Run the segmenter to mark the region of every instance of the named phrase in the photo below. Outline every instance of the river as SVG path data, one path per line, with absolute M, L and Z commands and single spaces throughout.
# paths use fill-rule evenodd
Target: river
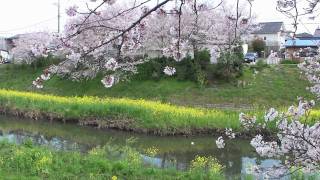
M 217 158 L 221 164 L 225 166 L 225 172 L 227 179 L 243 179 L 253 165 L 257 164 L 266 167 L 280 164 L 281 161 L 274 159 L 263 159 L 258 156 L 250 145 L 249 140 L 227 140 L 225 149 L 218 149 L 215 144 L 216 137 L 208 136 L 182 137 L 184 136 L 172 137 L 163 137 L 110 130 L 101 130 L 89 127 L 84 127 L 71 124 L 65 124 L 57 122 L 37 121 L 26 119 L 19 119 L 14 117 L 0 116 L 0 139 L 6 139 L 14 143 L 21 143 L 30 138 L 36 144 L 47 146 L 57 150 L 78 151 L 85 152 L 97 146 L 102 146 L 106 144 L 122 146 L 128 144 L 138 150 L 141 154 L 145 162 L 161 168 L 172 167 L 182 170 L 187 170 L 191 161 L 198 155 L 205 156 L 211 156 Z M 146 149 L 151 147 L 155 147 L 160 151 L 155 157 L 149 157 L 144 153 Z

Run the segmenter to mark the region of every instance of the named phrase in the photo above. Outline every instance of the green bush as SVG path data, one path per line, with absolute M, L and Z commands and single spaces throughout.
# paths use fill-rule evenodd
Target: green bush
M 298 64 L 301 63 L 297 60 L 287 59 L 285 59 L 281 61 L 281 64 Z
M 228 80 L 241 76 L 243 72 L 243 54 L 236 51 L 227 51 L 221 53 L 219 59 L 218 57 L 218 62 L 215 66 L 214 64 L 214 75 L 220 78 Z
M 153 58 L 150 59 L 145 63 L 138 66 L 138 74 L 133 78 L 140 80 L 159 80 L 168 77 L 162 72 L 166 66 L 171 66 L 176 68 L 176 74 L 173 76 L 179 80 L 184 80 L 197 82 L 202 85 L 207 79 L 207 75 L 212 69 L 209 68 L 210 64 L 210 54 L 208 50 L 203 50 L 196 53 L 194 57 L 188 56 L 179 62 L 176 61 L 172 58 L 163 57 Z
M 179 62 L 175 62 L 174 66 L 176 69 L 176 76 L 178 80 L 186 80 L 195 81 L 197 80 L 196 75 L 196 69 L 194 65 L 194 59 L 193 59 L 189 56 L 183 59 L 183 60 Z
M 164 77 L 163 70 L 165 66 L 166 63 L 170 62 L 170 59 L 169 59 L 165 57 L 160 57 L 156 58 L 148 59 L 147 62 L 144 63 L 138 66 L 138 74 L 133 78 L 140 80 L 158 80 Z
M 205 49 L 206 50 L 198 51 L 200 52 L 196 53 L 195 58 L 199 63 L 201 66 L 201 68 L 206 68 L 207 65 L 210 64 L 210 54 L 209 50 Z
M 242 48 L 235 48 L 233 51 L 222 53 L 221 57 L 218 60 L 218 64 L 214 65 L 210 64 L 210 54 L 209 50 L 205 49 L 195 53 L 194 58 L 188 56 L 182 60 L 183 61 L 178 62 L 171 58 L 162 57 L 149 59 L 147 62 L 139 66 L 138 67 L 138 74 L 133 78 L 140 80 L 159 80 L 168 77 L 162 72 L 166 66 L 171 66 L 176 68 L 176 73 L 173 77 L 183 81 L 193 81 L 197 83 L 202 87 L 212 80 L 217 79 L 229 79 L 241 76 L 242 72 L 243 57 Z

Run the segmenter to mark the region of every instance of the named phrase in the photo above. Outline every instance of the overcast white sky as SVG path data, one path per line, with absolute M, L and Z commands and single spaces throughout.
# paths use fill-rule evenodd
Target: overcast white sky
M 57 6 L 56 4 L 58 0 L 0 0 L 0 36 L 8 36 L 20 33 L 45 30 L 52 31 L 57 31 Z M 287 29 L 291 29 L 291 21 L 287 19 L 284 15 L 276 11 L 276 0 L 254 0 L 253 5 L 254 12 L 257 16 L 257 22 L 278 21 L 284 21 Z M 319 25 L 320 19 L 316 19 L 316 21 L 312 21 L 307 18 L 303 18 L 305 19 L 301 19 L 304 25 L 300 24 L 299 28 L 299 32 L 308 32 L 313 33 L 315 29 Z M 78 2 L 85 2 L 85 0 L 61 0 L 62 28 L 66 18 L 65 9 L 70 6 Z M 230 3 L 236 0 L 226 0 Z

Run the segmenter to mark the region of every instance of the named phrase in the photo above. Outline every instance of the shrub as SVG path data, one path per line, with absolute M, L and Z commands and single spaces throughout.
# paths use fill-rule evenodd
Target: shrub
M 195 81 L 197 80 L 196 73 L 196 69 L 194 63 L 194 59 L 193 59 L 189 56 L 185 58 L 182 61 L 178 62 L 175 63 L 175 67 L 177 71 L 176 74 L 176 76 L 178 80 L 186 80 Z
M 299 64 L 300 62 L 298 60 L 286 59 L 282 61 L 281 60 L 281 64 Z
M 219 59 L 218 57 L 218 62 L 215 66 L 215 69 L 213 73 L 217 76 L 221 78 L 229 80 L 237 77 L 241 76 L 243 72 L 243 54 L 240 53 L 235 51 L 227 51 L 221 53 Z
M 164 63 L 162 63 L 167 61 L 168 60 L 164 57 L 158 57 L 160 58 L 155 58 L 147 60 L 148 61 L 138 66 L 138 74 L 133 78 L 140 80 L 159 80 L 162 76 L 162 68 Z
M 205 69 L 208 64 L 210 64 L 210 54 L 209 50 L 205 49 L 205 50 L 200 51 L 195 54 L 195 60 L 198 61 L 201 66 L 201 68 Z
M 205 50 L 204 51 L 200 51 L 194 56 L 197 58 L 193 58 L 190 56 L 188 56 L 181 61 L 179 62 L 175 61 L 173 58 L 161 57 L 154 58 L 148 59 L 149 60 L 145 63 L 138 66 L 138 73 L 139 74 L 135 75 L 134 79 L 143 80 L 159 80 L 162 78 L 168 77 L 163 73 L 165 66 L 170 66 L 175 67 L 177 71 L 175 75 L 173 76 L 175 77 L 179 80 L 183 80 L 198 81 L 199 77 L 205 74 L 201 71 L 205 71 L 205 70 L 210 62 L 210 56 L 209 51 Z
M 146 63 L 138 66 L 138 74 L 133 78 L 140 80 L 159 80 L 167 77 L 163 72 L 165 66 L 171 66 L 176 68 L 176 73 L 173 77 L 177 78 L 179 80 L 184 80 L 197 82 L 202 88 L 209 81 L 216 78 L 221 78 L 228 79 L 240 76 L 242 73 L 242 65 L 243 57 L 242 48 L 235 48 L 232 53 L 228 52 L 224 53 L 223 52 L 217 65 L 210 64 L 210 54 L 209 50 L 205 49 L 195 53 L 194 58 L 188 56 L 181 61 L 177 63 L 174 59 L 165 57 L 161 57 L 149 59 Z

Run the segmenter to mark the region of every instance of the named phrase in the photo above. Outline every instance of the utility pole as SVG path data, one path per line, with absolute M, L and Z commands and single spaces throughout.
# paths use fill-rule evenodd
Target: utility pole
M 57 3 L 58 9 L 58 35 L 60 32 L 60 17 L 61 19 L 60 10 L 60 0 L 58 0 L 58 5 Z

